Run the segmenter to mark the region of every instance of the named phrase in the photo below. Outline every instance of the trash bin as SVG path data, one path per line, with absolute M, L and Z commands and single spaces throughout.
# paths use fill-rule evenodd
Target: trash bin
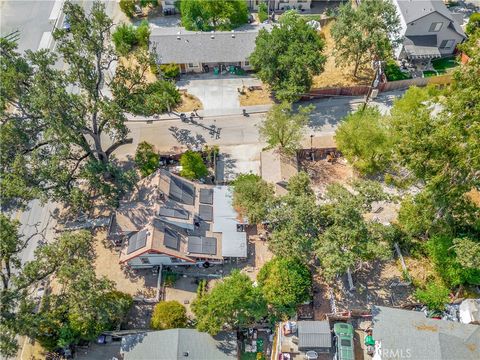
M 215 66 L 213 70 L 214 75 L 219 75 L 219 67 Z

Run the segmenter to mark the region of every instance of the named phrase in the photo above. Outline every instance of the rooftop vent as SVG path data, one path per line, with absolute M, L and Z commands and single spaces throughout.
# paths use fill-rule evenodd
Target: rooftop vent
M 184 352 L 183 355 L 184 357 L 188 357 L 189 355 L 189 353 L 188 352 Z
M 216 32 L 212 31 L 211 32 L 211 39 L 214 39 L 215 37 L 214 33 Z
M 234 38 L 235 38 L 235 32 L 233 29 L 231 32 L 231 37 Z
M 180 40 L 181 39 L 180 34 L 181 36 L 181 32 L 177 32 L 177 40 Z

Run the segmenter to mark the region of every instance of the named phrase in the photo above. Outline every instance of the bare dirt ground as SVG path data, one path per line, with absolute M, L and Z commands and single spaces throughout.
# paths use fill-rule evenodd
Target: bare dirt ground
M 422 258 L 418 259 L 408 256 L 404 256 L 404 260 L 408 270 L 408 272 L 412 279 L 414 283 L 421 285 L 421 284 L 425 285 L 428 282 L 432 280 L 437 279 L 438 276 L 433 268 L 432 264 L 426 258 Z
M 111 244 L 106 238 L 106 232 L 99 232 L 96 237 L 96 240 L 94 245 L 95 249 L 96 257 L 94 265 L 96 270 L 97 276 L 105 276 L 114 281 L 118 290 L 129 294 L 136 297 L 151 298 L 155 297 L 156 291 L 157 276 L 153 275 L 152 270 L 133 270 L 125 266 L 119 264 L 119 256 Z
M 325 320 L 327 314 L 332 312 L 330 304 L 330 291 L 330 287 L 325 282 L 318 268 L 317 268 L 313 275 L 313 294 L 314 316 L 314 320 Z
M 182 276 L 177 279 L 172 287 L 165 287 L 164 292 L 164 300 L 169 301 L 174 300 L 185 306 L 188 318 L 193 318 L 193 314 L 191 310 L 191 303 L 195 298 L 198 285 L 198 279 L 190 277 Z
M 242 270 L 244 272 L 254 281 L 256 280 L 256 277 L 259 271 L 264 264 L 273 258 L 273 253 L 269 250 L 268 246 L 268 242 L 266 240 L 266 233 L 259 224 L 257 227 L 250 227 L 247 232 L 248 240 L 248 256 L 250 261 L 246 265 Z
M 335 299 L 338 312 L 350 310 L 366 310 L 370 309 L 372 305 L 397 306 L 412 302 L 413 300 L 412 296 L 413 286 L 409 285 L 404 286 L 404 280 L 402 274 L 401 268 L 396 259 L 382 261 L 376 261 L 363 267 L 352 275 L 353 283 L 355 290 L 350 291 L 346 274 L 335 282 Z
M 200 100 L 195 96 L 190 94 L 183 90 L 182 92 L 181 90 L 181 101 L 180 105 L 175 108 L 175 111 L 187 113 L 195 110 L 199 110 L 203 109 L 203 106 Z
M 312 88 L 335 87 L 361 85 L 368 85 L 372 80 L 374 74 L 372 69 L 368 68 L 362 68 L 358 70 L 358 78 L 353 77 L 353 71 L 354 69 L 352 65 L 340 66 L 336 63 L 334 52 L 334 47 L 335 43 L 330 34 L 331 28 L 335 20 L 329 22 L 322 28 L 321 33 L 324 36 L 326 45 L 324 53 L 327 58 L 324 68 L 324 71 L 319 75 L 314 77 Z
M 240 106 L 247 106 L 260 105 L 273 104 L 273 101 L 271 91 L 264 85 L 261 90 L 257 89 L 251 91 L 245 88 L 245 93 L 239 95 Z
M 300 162 L 300 169 L 307 172 L 310 177 L 313 190 L 317 194 L 324 194 L 327 185 L 334 183 L 346 184 L 349 181 L 354 178 L 354 171 L 351 165 L 346 162 L 341 158 L 338 158 L 335 163 L 331 163 L 326 160 L 321 160 L 315 161 L 305 160 Z

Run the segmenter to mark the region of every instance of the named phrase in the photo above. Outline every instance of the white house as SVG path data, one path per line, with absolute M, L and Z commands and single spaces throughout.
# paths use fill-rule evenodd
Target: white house
M 431 59 L 453 54 L 457 45 L 462 42 L 466 37 L 462 29 L 455 19 L 452 14 L 441 0 L 432 0 L 428 1 L 420 0 L 393 0 L 399 15 L 401 26 L 401 34 L 403 37 L 403 44 L 397 49 L 395 54 L 397 58 L 408 58 L 409 60 L 424 59 Z

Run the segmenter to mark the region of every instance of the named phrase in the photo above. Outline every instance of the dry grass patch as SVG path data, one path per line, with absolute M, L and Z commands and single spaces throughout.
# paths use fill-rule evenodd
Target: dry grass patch
M 337 65 L 335 61 L 334 50 L 335 43 L 330 33 L 334 22 L 334 20 L 330 21 L 322 28 L 321 33 L 324 37 L 325 41 L 325 47 L 324 54 L 326 55 L 327 59 L 325 63 L 324 70 L 320 75 L 314 77 L 313 80 L 312 88 L 335 87 L 362 85 L 369 85 L 374 75 L 373 69 L 369 68 L 359 68 L 357 78 L 353 77 L 354 65 L 342 66 Z
M 184 90 L 180 90 L 181 96 L 181 102 L 175 109 L 175 111 L 180 112 L 184 112 L 184 113 L 193 111 L 194 110 L 199 110 L 203 109 L 203 105 L 199 99 L 195 96 L 188 93 Z
M 420 258 L 418 259 L 410 257 L 404 257 L 404 260 L 409 273 L 415 286 L 424 286 L 429 282 L 433 280 L 437 280 L 438 276 L 435 271 L 430 261 L 426 258 Z
M 134 69 L 139 66 L 137 59 L 134 55 L 131 55 L 127 57 L 120 57 L 119 59 L 119 63 L 124 66 L 128 69 Z M 156 81 L 157 79 L 156 75 L 151 71 L 150 67 L 148 67 L 144 73 L 143 76 L 144 80 L 148 83 L 152 83 Z
M 251 91 L 247 88 L 244 89 L 244 93 L 239 95 L 240 106 L 245 106 L 262 105 L 273 104 L 273 101 L 271 91 L 267 87 L 263 87 L 260 89 L 252 89 Z

